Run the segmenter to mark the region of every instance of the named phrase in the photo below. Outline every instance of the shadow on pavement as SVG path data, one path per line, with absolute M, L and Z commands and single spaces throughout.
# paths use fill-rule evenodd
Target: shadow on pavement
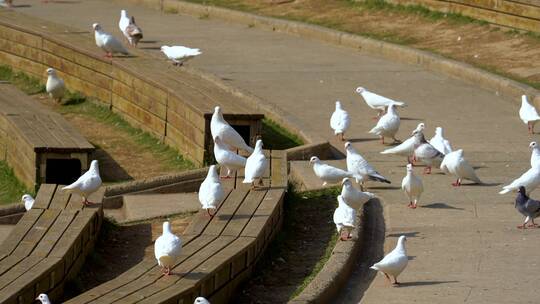
M 443 284 L 453 283 L 457 283 L 460 281 L 419 281 L 417 282 L 400 282 L 399 286 L 397 287 L 405 287 L 424 286 L 434 285 Z
M 433 204 L 423 205 L 419 207 L 422 208 L 426 208 L 441 209 L 460 210 L 464 210 L 464 208 L 462 208 L 454 207 L 445 203 L 431 203 Z

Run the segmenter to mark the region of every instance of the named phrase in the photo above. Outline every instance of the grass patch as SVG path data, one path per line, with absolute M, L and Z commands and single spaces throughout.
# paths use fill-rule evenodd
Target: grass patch
M 323 267 L 329 258 L 338 238 L 335 226 L 332 219 L 337 203 L 336 197 L 339 193 L 340 189 L 336 187 L 317 191 L 298 192 L 293 189 L 289 190 L 285 197 L 283 227 L 269 246 L 255 268 L 253 279 L 243 287 L 245 293 L 239 292 L 237 298 L 231 301 L 238 304 L 255 302 L 270 303 L 284 303 L 300 294 L 319 272 Z
M 3 161 L 0 161 L 0 205 L 5 204 L 19 202 L 23 194 L 28 193 L 33 195 L 35 193 L 33 191 L 29 191 L 17 178 L 14 174 L 13 170 L 9 167 L 7 163 Z
M 0 80 L 7 81 L 11 83 L 20 89 L 27 94 L 31 95 L 45 92 L 45 85 L 41 84 L 39 79 L 30 76 L 24 73 L 20 72 L 16 72 L 12 70 L 9 66 L 0 65 Z
M 270 119 L 265 118 L 262 122 L 262 138 L 264 145 L 265 149 L 270 149 L 283 150 L 302 145 L 304 144 L 301 138 L 297 135 L 292 133 L 280 125 L 276 122 Z
M 67 98 L 65 105 L 57 109 L 62 114 L 74 114 L 88 116 L 98 121 L 112 126 L 126 133 L 137 143 L 153 154 L 158 156 L 162 160 L 164 164 L 173 169 L 182 170 L 197 168 L 193 163 L 186 159 L 175 149 L 165 144 L 149 133 L 132 126 L 119 115 L 109 110 L 107 107 L 97 104 L 97 102 L 90 101 L 80 94 L 76 93 L 70 93 Z

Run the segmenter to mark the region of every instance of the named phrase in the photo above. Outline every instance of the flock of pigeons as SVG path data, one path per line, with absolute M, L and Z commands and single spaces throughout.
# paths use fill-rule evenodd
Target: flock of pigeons
M 355 91 L 361 95 L 368 106 L 378 111 L 376 125 L 368 132 L 379 136 L 384 145 L 384 138 L 392 138 L 399 145 L 385 150 L 379 153 L 402 156 L 407 158 L 406 174 L 401 185 L 409 200 L 408 208 L 415 209 L 424 189 L 422 179 L 414 174 L 413 165 L 418 161 L 425 165 L 424 174 L 430 174 L 432 166 L 439 167 L 442 172 L 454 175 L 457 179 L 452 185 L 458 188 L 465 179 L 478 184 L 482 184 L 474 169 L 464 157 L 462 148 L 454 151 L 448 140 L 444 138 L 442 127 L 436 128 L 434 137 L 427 141 L 424 136 L 425 123 L 419 123 L 411 137 L 400 143 L 395 137 L 400 125 L 400 117 L 396 107 L 405 107 L 406 103 L 393 100 L 359 87 Z M 364 203 L 373 198 L 375 194 L 364 192 L 364 182 L 371 181 L 389 183 L 391 182 L 374 169 L 352 146 L 350 142 L 345 142 L 347 170 L 331 166 L 322 162 L 318 157 L 314 156 L 310 159 L 315 175 L 323 181 L 323 185 L 342 183 L 342 193 L 337 197 L 338 203 L 333 219 L 342 241 L 351 238 L 350 232 L 355 226 L 356 210 L 360 209 Z M 540 149 L 536 142 L 531 142 L 529 146 L 532 152 L 531 159 L 531 168 L 518 178 L 508 185 L 504 186 L 501 195 L 513 191 L 518 192 L 514 207 L 525 217 L 525 222 L 517 228 L 524 229 L 530 220 L 530 227 L 537 227 L 533 220 L 540 215 L 540 202 L 526 195 L 540 185 Z M 405 246 L 406 236 L 400 236 L 396 248 L 370 268 L 382 272 L 392 284 L 398 284 L 397 277 L 405 268 L 408 262 Z M 343 108 L 340 101 L 336 101 L 335 110 L 330 117 L 330 126 L 341 141 L 345 141 L 344 136 L 350 125 L 350 116 Z M 528 128 L 530 134 L 534 134 L 534 125 L 540 118 L 535 108 L 528 101 L 527 96 L 523 95 L 519 115 Z M 352 184 L 351 178 L 361 185 L 357 190 Z
M 453 174 L 458 179 L 451 185 L 459 187 L 464 179 L 480 184 L 482 183 L 471 166 L 464 157 L 462 149 L 454 150 L 444 136 L 442 127 L 436 127 L 434 137 L 427 141 L 424 136 L 425 124 L 420 122 L 409 138 L 394 147 L 385 150 L 379 153 L 407 157 L 406 173 L 401 185 L 409 200 L 408 208 L 415 209 L 424 189 L 421 178 L 414 173 L 413 164 L 418 161 L 425 165 L 424 174 L 430 174 L 433 166 L 439 167 L 443 172 Z M 333 218 L 341 240 L 351 239 L 351 231 L 355 226 L 356 212 L 366 202 L 376 196 L 363 190 L 366 181 L 391 182 L 374 169 L 350 143 L 345 142 L 347 171 L 324 163 L 315 155 L 310 159 L 315 175 L 323 181 L 323 185 L 341 183 L 342 189 Z M 243 183 L 250 183 L 253 189 L 264 185 L 263 177 L 268 168 L 268 161 L 262 149 L 263 145 L 262 140 L 258 139 L 254 149 L 249 146 L 240 135 L 224 120 L 220 107 L 215 107 L 211 122 L 211 131 L 214 142 L 214 157 L 221 168 L 226 170 L 226 174 L 223 178 L 229 178 L 235 170 L 244 169 L 245 175 Z M 534 219 L 540 215 L 540 202 L 530 198 L 526 195 L 540 185 L 540 149 L 535 141 L 528 146 L 532 149 L 531 168 L 511 183 L 503 187 L 502 194 L 514 191 L 518 192 L 515 204 L 516 209 L 525 216 L 525 222 L 517 228 L 526 228 L 526 224 L 530 221 L 530 227 L 535 227 Z M 382 144 L 386 138 L 392 138 L 396 144 L 399 140 L 395 138 L 400 126 L 400 118 L 397 107 L 407 107 L 404 102 L 393 100 L 359 87 L 355 91 L 361 95 L 368 106 L 377 111 L 377 124 L 368 132 L 380 137 Z M 176 259 L 180 254 L 182 247 L 181 239 L 173 233 L 169 222 L 163 222 L 163 234 L 155 242 L 155 256 L 165 275 L 169 275 Z M 211 217 L 225 196 L 216 165 L 211 165 L 207 175 L 200 187 L 198 195 L 202 207 Z M 406 236 L 400 236 L 396 247 L 379 262 L 373 265 L 372 269 L 382 272 L 394 284 L 398 284 L 397 277 L 405 268 L 408 262 L 405 246 Z M 79 194 L 83 199 L 83 205 L 91 205 L 87 198 L 102 185 L 97 160 L 93 160 L 89 170 L 72 184 L 62 189 Z M 93 23 L 96 45 L 105 51 L 108 58 L 117 53 L 129 55 L 128 51 L 118 39 L 103 30 L 99 23 Z M 122 9 L 119 24 L 119 28 L 130 45 L 135 47 L 143 37 L 142 29 L 135 23 L 134 17 L 129 17 L 126 11 Z M 337 137 L 344 142 L 346 132 L 350 126 L 350 116 L 336 100 L 335 109 L 330 119 L 330 125 Z M 162 46 L 161 51 L 176 65 L 181 65 L 189 59 L 201 54 L 200 50 L 179 46 Z M 66 90 L 64 81 L 58 77 L 54 69 L 48 68 L 46 90 L 53 99 L 60 102 Z M 540 118 L 535 108 L 527 101 L 527 96 L 523 95 L 519 116 L 528 127 L 529 133 L 534 134 L 534 125 Z M 22 198 L 26 209 L 30 210 L 35 200 L 26 193 Z M 42 294 L 36 299 L 46 304 L 50 302 L 46 294 Z M 197 298 L 194 303 L 209 303 L 205 298 Z M 238 149 L 251 154 L 247 158 L 239 154 Z M 359 190 L 353 186 L 352 178 L 361 185 Z
M 105 58 L 106 57 L 112 58 L 113 54 L 129 55 L 128 51 L 119 40 L 109 33 L 105 32 L 99 23 L 94 23 L 93 25 L 96 45 L 106 52 Z M 126 10 L 121 10 L 120 19 L 118 25 L 125 38 L 131 46 L 136 47 L 138 43 L 143 37 L 142 29 L 135 23 L 135 18 L 128 15 Z M 161 47 L 161 51 L 165 54 L 166 57 L 172 61 L 174 65 L 181 65 L 188 60 L 202 53 L 199 49 L 182 46 L 165 46 L 167 45 Z

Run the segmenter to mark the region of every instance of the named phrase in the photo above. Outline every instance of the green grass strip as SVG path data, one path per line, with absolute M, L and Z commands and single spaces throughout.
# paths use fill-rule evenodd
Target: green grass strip
M 0 204 L 5 204 L 19 202 L 23 194 L 27 193 L 34 195 L 33 191 L 29 191 L 17 178 L 14 174 L 13 170 L 9 167 L 7 163 L 3 161 L 0 161 Z

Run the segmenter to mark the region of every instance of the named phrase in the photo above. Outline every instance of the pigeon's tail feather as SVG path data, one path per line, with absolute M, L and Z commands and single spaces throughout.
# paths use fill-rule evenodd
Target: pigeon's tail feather
M 73 185 L 69 185 L 64 187 L 61 189 L 63 191 L 70 192 L 74 190 L 75 188 L 75 186 Z
M 362 176 L 358 174 L 355 174 L 351 177 L 355 178 L 355 180 L 357 184 L 361 182 L 363 179 L 363 177 Z
M 394 101 L 394 103 L 396 106 L 405 107 L 407 106 L 404 102 L 396 101 Z
M 371 174 L 373 175 L 369 175 L 369 179 L 372 180 L 381 182 L 391 184 L 391 182 L 383 176 L 379 174 Z
M 380 269 L 375 265 L 374 265 L 369 268 L 377 271 Z
M 501 194 L 506 194 L 510 192 L 512 190 L 508 188 L 503 188 L 503 190 L 498 193 Z
M 380 130 L 378 126 L 376 126 L 369 131 L 367 132 L 371 134 L 376 134 L 380 132 Z

